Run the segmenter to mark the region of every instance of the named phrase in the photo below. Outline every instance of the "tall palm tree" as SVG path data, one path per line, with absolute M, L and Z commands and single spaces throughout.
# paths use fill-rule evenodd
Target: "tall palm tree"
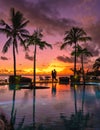
M 92 57 L 92 53 L 91 52 L 86 49 L 88 48 L 83 48 L 79 45 L 77 45 L 76 50 L 76 56 L 79 57 L 80 55 L 81 61 L 81 70 L 83 77 L 83 81 L 85 82 L 84 68 L 84 56 L 90 57 L 91 55 Z M 71 55 L 75 55 L 75 51 L 74 50 L 71 54 Z
M 6 35 L 7 36 L 7 40 L 3 48 L 2 52 L 5 53 L 6 53 L 11 45 L 13 46 L 13 60 L 14 64 L 13 62 L 14 70 L 14 83 L 15 83 L 13 95 L 13 102 L 12 106 L 11 117 L 13 117 L 14 111 L 15 98 L 16 92 L 16 51 L 18 54 L 18 46 L 17 41 L 19 40 L 21 45 L 25 47 L 24 42 L 24 38 L 27 37 L 28 33 L 29 34 L 27 30 L 23 28 L 28 24 L 29 21 L 24 18 L 22 13 L 19 11 L 15 11 L 15 9 L 13 8 L 11 8 L 10 15 L 10 24 L 6 23 L 4 20 L 0 20 L 0 32 Z M 11 119 L 11 124 L 13 123 Z
M 45 48 L 47 47 L 45 46 L 52 48 L 52 46 L 46 42 L 44 41 L 42 41 L 43 33 L 42 35 L 42 30 L 35 30 L 33 34 L 29 36 L 27 40 L 26 39 L 27 44 L 26 49 L 30 48 L 28 47 L 32 45 L 33 47 L 34 45 L 34 49 L 33 53 L 34 57 L 33 62 L 33 77 L 34 81 L 33 88 L 34 86 L 33 93 L 33 127 L 35 130 L 35 101 L 36 93 L 35 89 L 36 85 L 36 58 L 37 46 L 39 46 L 39 48 L 43 50 Z
M 93 63 L 93 68 L 94 70 L 98 70 L 100 67 L 100 57 L 96 59 L 94 65 Z
M 10 13 L 10 24 L 6 23 L 4 20 L 0 20 L 0 26 L 1 24 L 0 31 L 0 32 L 6 35 L 7 36 L 7 40 L 3 48 L 2 52 L 5 53 L 6 53 L 11 45 L 13 46 L 13 60 L 14 64 L 13 62 L 14 70 L 14 77 L 16 77 L 16 51 L 18 54 L 18 46 L 17 42 L 20 41 L 20 43 L 23 47 L 24 46 L 24 42 L 23 42 L 25 37 L 29 34 L 27 30 L 26 31 L 25 27 L 28 23 L 29 21 L 24 18 L 22 13 L 19 11 L 15 11 L 15 9 L 13 8 L 11 8 Z
M 34 52 L 33 66 L 33 71 L 34 69 L 33 74 L 34 84 L 33 85 L 35 88 L 36 80 L 36 58 L 37 46 L 39 46 L 39 48 L 43 50 L 45 48 L 47 47 L 45 46 L 52 48 L 52 46 L 46 42 L 44 41 L 42 41 L 43 33 L 42 35 L 42 30 L 38 29 L 36 30 L 35 30 L 33 34 L 29 36 L 29 38 L 25 41 L 29 44 L 27 44 L 27 48 L 31 45 L 35 46 L 34 47 L 34 51 L 33 54 Z
M 61 50 L 62 49 L 67 45 L 71 45 L 71 47 L 74 43 L 75 52 L 74 65 L 74 76 L 75 78 L 76 70 L 76 51 L 77 43 L 79 42 L 83 42 L 84 41 L 85 42 L 92 39 L 90 38 L 92 37 L 87 36 L 86 32 L 81 28 L 77 27 L 72 27 L 70 30 L 65 32 L 65 35 L 64 42 L 61 46 Z

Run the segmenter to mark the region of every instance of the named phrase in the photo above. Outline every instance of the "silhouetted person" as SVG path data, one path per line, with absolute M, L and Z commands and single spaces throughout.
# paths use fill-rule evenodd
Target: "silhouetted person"
M 57 73 L 55 69 L 54 69 L 53 73 L 54 77 L 54 80 L 57 81 L 57 77 L 56 79 Z
M 57 75 L 57 73 L 55 69 L 53 70 L 52 71 L 52 82 L 54 82 L 54 80 L 57 81 L 56 77 Z
M 52 83 L 54 80 L 54 74 L 53 69 L 51 73 L 52 77 Z

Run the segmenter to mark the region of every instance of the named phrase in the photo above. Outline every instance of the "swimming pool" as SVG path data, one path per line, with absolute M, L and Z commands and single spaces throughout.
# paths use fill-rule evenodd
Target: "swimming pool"
M 65 126 L 61 118 L 61 114 L 67 117 L 68 118 L 70 118 L 71 114 L 75 113 L 77 111 L 81 110 L 85 113 L 89 113 L 92 117 L 92 121 L 90 121 L 92 125 L 88 126 L 97 130 L 98 129 L 99 130 L 100 128 L 100 86 L 95 84 L 96 85 L 91 84 L 84 87 L 83 85 L 75 85 L 75 87 L 71 86 L 70 85 L 70 84 L 49 83 L 43 84 L 36 84 L 39 86 L 46 86 L 50 88 L 44 89 L 37 89 L 36 88 L 35 93 L 33 89 L 18 89 L 18 85 L 16 90 L 10 89 L 9 85 L 1 85 L 0 88 L 0 112 L 4 114 L 9 122 L 10 122 L 12 117 L 15 120 L 14 125 L 15 130 L 18 128 L 21 123 L 23 123 L 23 125 L 22 129 L 27 126 L 29 127 L 33 127 L 33 121 L 35 124 L 35 129 L 38 129 L 41 124 L 47 128 L 58 129 L 65 129 Z

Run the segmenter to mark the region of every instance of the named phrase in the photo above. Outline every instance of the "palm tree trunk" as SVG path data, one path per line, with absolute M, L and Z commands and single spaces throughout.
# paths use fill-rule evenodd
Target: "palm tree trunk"
M 33 67 L 34 67 L 33 77 L 34 81 L 33 86 L 36 87 L 36 45 L 35 43 L 34 54 L 34 63 Z
M 35 90 L 36 84 L 36 45 L 35 43 L 34 54 L 34 63 L 33 68 L 34 66 L 33 77 L 34 81 L 33 82 L 33 88 L 34 86 L 33 93 L 33 126 L 34 130 L 35 130 L 35 104 L 36 92 L 36 88 Z
M 83 57 L 83 53 L 81 56 L 81 58 L 82 70 L 83 83 L 85 84 L 85 80 L 84 69 Z
M 12 126 L 13 124 L 13 119 L 15 107 L 15 103 L 16 89 L 16 60 L 15 49 L 14 44 L 15 40 L 14 38 L 13 45 L 13 54 L 14 68 L 14 85 L 15 83 L 14 88 L 13 95 L 12 108 L 11 115 L 11 119 L 10 120 Z
M 76 49 L 76 41 L 75 44 L 75 52 L 74 65 L 74 82 L 76 82 L 76 52 L 77 54 Z M 74 84 L 74 94 L 75 106 L 75 114 L 77 114 L 77 101 L 76 90 L 76 86 L 75 85 L 77 84 Z
M 15 48 L 14 44 L 15 40 L 13 42 L 13 59 L 14 65 L 13 63 L 14 67 L 14 77 L 16 77 L 16 57 L 15 52 Z
M 76 49 L 76 42 L 75 44 L 75 52 L 74 65 L 74 78 L 76 74 L 76 52 L 77 54 Z

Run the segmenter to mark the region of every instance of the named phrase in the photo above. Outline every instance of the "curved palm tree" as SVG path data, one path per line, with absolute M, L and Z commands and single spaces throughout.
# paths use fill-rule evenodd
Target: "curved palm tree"
M 27 44 L 27 48 L 31 45 L 35 46 L 34 47 L 34 51 L 33 54 L 34 52 L 34 57 L 33 62 L 34 60 L 33 67 L 33 71 L 34 69 L 33 76 L 34 82 L 33 86 L 35 87 L 36 81 L 36 58 L 37 46 L 39 46 L 39 48 L 43 50 L 45 48 L 47 47 L 45 46 L 52 48 L 52 46 L 46 42 L 44 41 L 42 41 L 43 33 L 42 35 L 42 30 L 38 29 L 36 30 L 35 30 L 33 34 L 29 36 L 29 38 L 25 41 L 29 44 Z
M 98 70 L 100 67 L 100 58 L 97 58 L 95 61 L 94 65 L 93 63 L 93 68 L 94 70 Z
M 92 53 L 91 52 L 86 49 L 88 48 L 83 48 L 79 45 L 77 45 L 76 50 L 76 56 L 79 57 L 80 55 L 81 59 L 81 70 L 83 77 L 83 81 L 85 82 L 84 68 L 84 56 L 90 57 L 91 55 L 92 57 Z M 75 51 L 74 50 L 71 54 L 71 55 L 75 55 Z
M 0 32 L 5 34 L 7 36 L 7 40 L 3 48 L 2 52 L 5 53 L 7 52 L 9 47 L 12 45 L 13 46 L 12 50 L 13 48 L 13 58 L 14 64 L 13 62 L 14 68 L 14 77 L 16 77 L 16 51 L 18 54 L 18 46 L 17 41 L 20 41 L 20 43 L 22 46 L 26 46 L 24 44 L 24 38 L 29 34 L 27 30 L 25 29 L 24 29 L 27 24 L 29 21 L 24 18 L 22 13 L 19 11 L 15 11 L 15 9 L 13 8 L 11 8 L 10 15 L 10 20 L 11 24 L 6 23 L 4 20 L 0 20 L 0 26 L 1 24 L 0 31 Z
M 92 37 L 87 36 L 86 32 L 81 28 L 77 27 L 72 27 L 71 30 L 65 32 L 65 35 L 64 42 L 61 47 L 62 50 L 66 45 L 71 45 L 72 47 L 73 43 L 75 47 L 73 48 L 75 48 L 75 52 L 74 65 L 74 77 L 76 73 L 76 51 L 77 43 L 79 42 L 83 42 L 84 41 L 85 42 L 92 39 L 90 38 Z

